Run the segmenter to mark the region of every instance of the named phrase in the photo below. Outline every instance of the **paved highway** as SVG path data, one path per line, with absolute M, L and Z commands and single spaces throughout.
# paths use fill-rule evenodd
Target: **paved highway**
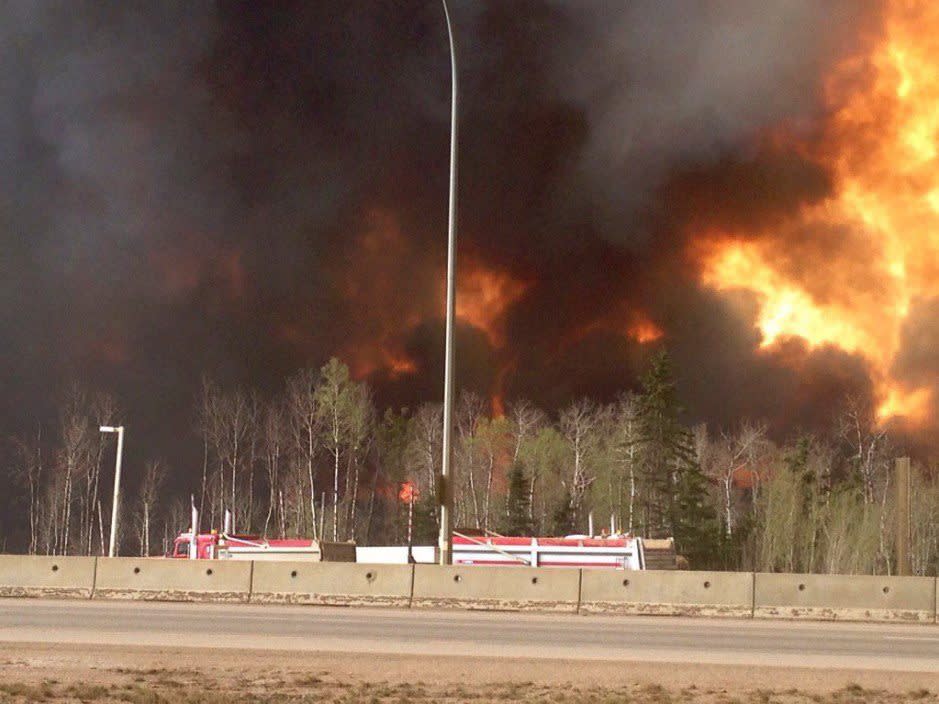
M 276 650 L 543 658 L 573 660 L 614 660 L 656 662 L 690 662 L 732 665 L 772 665 L 939 673 L 939 627 L 932 625 L 898 625 L 748 621 L 655 617 L 629 617 L 286 606 L 25 600 L 0 599 L 0 638 L 1 642 L 117 644 L 146 646 L 243 648 Z

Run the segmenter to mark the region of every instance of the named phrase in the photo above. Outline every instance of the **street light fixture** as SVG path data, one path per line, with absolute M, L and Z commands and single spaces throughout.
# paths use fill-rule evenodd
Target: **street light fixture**
M 455 350 L 454 333 L 456 258 L 457 169 L 458 103 L 458 77 L 454 36 L 446 0 L 442 0 L 446 21 L 449 41 L 451 64 L 451 132 L 448 230 L 447 302 L 446 317 L 445 372 L 443 418 L 441 479 L 438 500 L 440 511 L 440 523 L 438 541 L 440 565 L 452 563 L 452 519 L 453 497 L 452 464 L 452 428 L 454 385 L 454 354 Z
M 122 456 L 124 432 L 124 426 L 102 426 L 98 429 L 103 433 L 117 433 L 118 439 L 115 468 L 115 472 L 110 533 L 109 553 L 109 557 L 115 557 L 117 528 Z

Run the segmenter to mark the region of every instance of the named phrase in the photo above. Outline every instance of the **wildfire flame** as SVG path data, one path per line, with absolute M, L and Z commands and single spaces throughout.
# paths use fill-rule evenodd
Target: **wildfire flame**
M 901 416 L 919 423 L 928 417 L 933 391 L 928 387 L 911 388 L 895 377 L 893 367 L 900 349 L 902 326 L 915 302 L 939 295 L 939 170 L 936 163 L 939 124 L 939 4 L 928 0 L 888 0 L 886 4 L 884 40 L 868 55 L 844 63 L 827 82 L 826 97 L 830 116 L 819 141 L 806 144 L 792 138 L 790 146 L 828 169 L 835 189 L 824 201 L 805 207 L 780 227 L 821 242 L 835 237 L 837 247 L 823 255 L 811 247 L 780 252 L 791 238 L 757 237 L 745 232 L 708 233 L 702 257 L 702 282 L 718 290 L 752 291 L 759 307 L 756 322 L 766 349 L 787 338 L 801 338 L 809 348 L 831 345 L 862 357 L 870 364 L 878 398 L 880 420 Z M 866 81 L 857 80 L 859 67 L 870 72 Z
M 356 334 L 339 352 L 348 363 L 355 378 L 364 379 L 378 373 L 387 378 L 394 379 L 417 374 L 419 363 L 407 353 L 407 338 L 424 322 L 445 317 L 446 279 L 442 261 L 434 261 L 416 240 L 406 235 L 396 214 L 386 209 L 370 209 L 364 215 L 362 232 L 355 237 L 355 269 L 342 278 L 345 296 L 360 314 Z M 506 347 L 505 319 L 508 311 L 525 294 L 531 284 L 506 271 L 494 268 L 474 257 L 461 258 L 457 282 L 456 315 L 459 320 L 479 330 L 495 351 L 500 352 Z M 282 329 L 282 338 L 296 344 L 309 335 L 292 326 Z M 495 393 L 500 395 L 505 373 L 500 373 Z M 493 402 L 498 415 L 502 404 Z
M 401 484 L 398 496 L 401 501 L 407 503 L 414 501 L 419 497 L 420 491 L 412 482 L 408 481 Z
M 484 267 L 476 263 L 470 263 L 466 270 L 460 272 L 456 302 L 456 316 L 464 321 L 481 330 L 494 348 L 502 348 L 505 344 L 504 317 L 507 310 L 522 297 L 529 288 L 529 284 L 514 278 L 507 273 Z
M 644 318 L 639 318 L 628 330 L 628 336 L 640 344 L 647 344 L 658 341 L 664 336 L 664 332 L 653 322 Z

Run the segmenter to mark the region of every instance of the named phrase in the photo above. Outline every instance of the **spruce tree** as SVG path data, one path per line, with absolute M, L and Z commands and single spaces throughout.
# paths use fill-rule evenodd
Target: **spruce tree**
M 574 532 L 574 512 L 569 499 L 565 498 L 557 504 L 552 516 L 552 533 L 557 536 L 564 536 Z
M 436 544 L 439 532 L 439 523 L 436 516 L 436 508 L 433 497 L 423 495 L 414 503 L 413 516 L 413 531 L 412 540 L 414 545 Z M 407 511 L 407 506 L 402 510 Z M 404 518 L 406 522 L 406 512 Z
M 508 474 L 508 487 L 505 524 L 503 528 L 504 533 L 511 536 L 528 536 L 532 534 L 533 528 L 530 516 L 530 498 L 528 490 L 528 480 L 520 463 L 515 462 Z
M 643 392 L 639 400 L 639 436 L 642 466 L 648 490 L 646 498 L 647 531 L 650 537 L 666 535 L 675 538 L 677 552 L 688 557 L 695 567 L 704 567 L 717 556 L 717 537 L 719 533 L 715 512 L 709 498 L 706 480 L 697 462 L 691 433 L 679 420 L 683 410 L 678 399 L 670 359 L 664 351 L 653 357 L 650 368 L 643 379 Z

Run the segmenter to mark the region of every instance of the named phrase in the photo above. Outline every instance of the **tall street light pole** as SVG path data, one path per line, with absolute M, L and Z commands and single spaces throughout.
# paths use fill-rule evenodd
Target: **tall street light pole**
M 438 495 L 440 526 L 438 541 L 440 565 L 452 564 L 452 511 L 453 507 L 452 446 L 454 379 L 454 357 L 455 347 L 454 336 L 456 259 L 457 178 L 458 96 L 458 74 L 453 30 L 446 0 L 442 0 L 448 31 L 451 65 L 451 130 L 449 196 L 447 291 L 444 398 L 443 413 L 442 456 L 441 480 Z
M 115 557 L 118 520 L 122 455 L 124 432 L 124 426 L 101 426 L 100 431 L 104 433 L 117 433 L 118 439 L 115 467 L 115 473 L 112 506 L 112 511 L 110 531 L 109 557 Z

